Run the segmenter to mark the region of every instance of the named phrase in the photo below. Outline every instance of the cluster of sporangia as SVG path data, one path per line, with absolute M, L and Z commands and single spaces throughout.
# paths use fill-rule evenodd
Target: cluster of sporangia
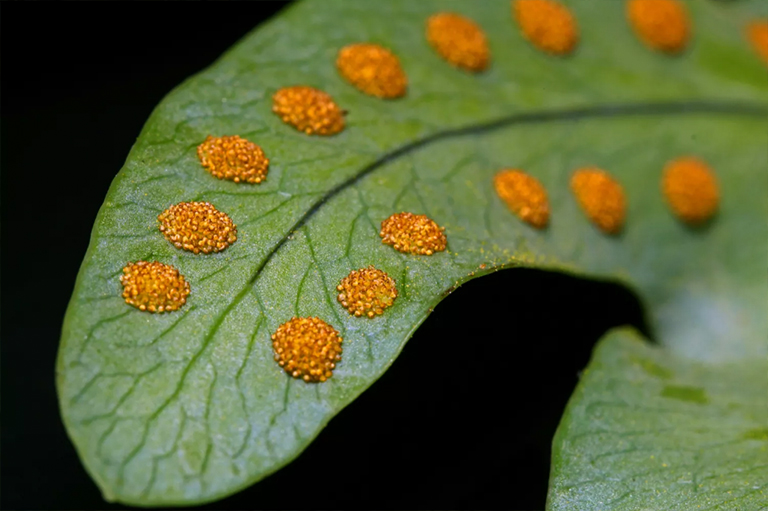
M 342 348 L 339 333 L 321 318 L 293 318 L 278 327 L 272 338 L 276 362 L 293 377 L 309 382 L 325 382 L 341 358 Z M 199 254 L 223 251 L 237 240 L 237 229 L 230 217 L 207 202 L 180 202 L 158 216 L 160 232 L 176 247 Z M 669 162 L 662 173 L 661 189 L 674 215 L 688 224 L 701 224 L 712 218 L 719 204 L 718 186 L 711 168 L 695 157 L 682 157 Z M 375 97 L 391 99 L 406 95 L 408 81 L 397 56 L 383 46 L 367 43 L 347 45 L 339 51 L 335 64 L 341 76 L 362 92 Z M 184 305 L 190 292 L 189 284 L 173 265 L 141 261 L 126 265 L 120 278 L 126 303 L 150 312 L 173 311 Z M 537 48 L 552 55 L 565 55 L 574 51 L 580 37 L 576 21 L 568 9 L 555 0 L 512 0 L 513 15 L 526 39 Z M 484 71 L 491 60 L 485 34 L 475 22 L 455 13 L 438 13 L 426 21 L 426 39 L 436 52 L 453 66 L 472 73 Z M 627 0 L 626 11 L 630 25 L 641 41 L 653 50 L 671 54 L 683 51 L 690 38 L 690 18 L 679 0 Z M 345 128 L 344 112 L 327 93 L 308 86 L 295 86 L 279 89 L 273 96 L 273 112 L 286 123 L 309 135 L 335 135 Z M 622 231 L 627 207 L 623 186 L 601 168 L 591 167 L 574 170 L 569 185 L 585 215 L 603 232 L 611 235 Z M 235 135 L 208 138 L 196 149 L 202 166 L 216 178 L 257 185 L 266 179 L 269 162 L 261 148 L 252 142 Z M 337 285 L 339 303 L 354 316 L 373 318 L 392 305 L 398 294 L 395 281 L 383 271 L 371 266 L 351 272 Z M 536 178 L 518 169 L 504 169 L 497 173 L 492 182 L 497 193 L 515 215 L 537 229 L 548 225 L 550 209 L 546 191 Z M 403 253 L 428 256 L 446 249 L 444 229 L 427 216 L 403 212 L 392 215 L 381 223 L 382 242 Z M 747 39 L 768 64 L 768 21 L 754 22 L 747 29 Z

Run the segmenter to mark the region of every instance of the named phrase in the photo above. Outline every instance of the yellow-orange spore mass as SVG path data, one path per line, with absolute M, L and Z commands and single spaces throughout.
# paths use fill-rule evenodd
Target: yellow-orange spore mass
M 686 46 L 690 37 L 690 23 L 689 16 L 683 4 L 677 0 L 628 0 L 626 6 L 627 17 L 634 31 L 644 44 L 653 49 L 668 53 L 676 53 L 682 51 Z
M 307 86 L 293 86 L 279 89 L 273 96 L 273 112 L 279 116 L 284 122 L 309 135 L 333 135 L 342 131 L 345 126 L 344 113 L 329 94 L 317 89 Z
M 526 39 L 539 49 L 548 53 L 558 55 L 563 55 L 571 53 L 577 44 L 579 36 L 577 23 L 568 8 L 554 0 L 513 0 L 513 13 Z
M 765 63 L 768 64 L 768 20 L 760 20 L 758 21 L 754 21 L 749 24 L 746 31 L 748 40 L 756 52 Z
M 258 184 L 265 180 L 268 172 L 269 161 L 260 147 L 252 142 L 237 135 L 232 136 L 214 137 L 210 135 L 198 146 L 197 153 L 203 167 L 215 177 L 240 183 Z
M 706 163 L 696 157 L 683 157 L 668 162 L 663 172 L 661 189 L 673 213 L 684 222 L 694 225 L 703 223 L 712 217 L 716 213 L 719 203 L 719 188 L 714 173 Z
M 341 360 L 342 348 L 341 344 L 343 339 L 339 336 L 339 332 L 321 319 L 316 317 L 300 318 L 295 317 L 280 325 L 271 338 L 273 342 L 274 359 L 285 371 L 295 378 L 302 379 L 306 382 L 323 382 L 332 376 L 337 363 Z
M 347 81 L 366 94 L 377 97 L 391 99 L 403 96 L 406 92 L 408 80 L 401 66 L 398 58 L 391 51 L 377 44 L 359 43 L 346 46 L 339 51 L 336 62 L 337 67 L 340 73 Z
M 390 245 L 400 252 L 421 255 L 431 255 L 436 252 L 445 250 L 447 243 L 444 228 L 425 215 L 416 215 L 409 212 L 400 212 L 392 215 L 383 221 L 381 225 L 380 235 L 384 244 Z
M 222 251 L 237 240 L 237 232 L 236 227 L 230 217 L 225 213 L 218 210 L 211 204 L 207 202 L 182 202 L 170 207 L 158 216 L 159 228 L 167 240 L 178 248 L 193 252 L 197 254 L 201 252 L 205 254 Z
M 546 191 L 542 184 L 534 177 L 518 169 L 506 169 L 498 172 L 494 177 L 493 183 L 495 190 L 511 211 L 517 215 L 520 219 L 539 229 L 546 227 L 549 220 L 550 208 Z
M 359 317 L 364 315 L 372 318 L 383 313 L 384 309 L 392 305 L 398 294 L 394 280 L 383 271 L 371 266 L 351 271 L 347 277 L 343 278 L 337 288 L 340 293 L 337 297 L 342 306 L 355 316 Z
M 123 273 L 120 277 L 120 281 L 123 287 L 122 295 L 126 303 L 145 311 L 161 313 L 176 310 L 185 304 L 190 291 L 190 285 L 175 267 L 158 262 L 139 261 L 135 263 L 130 263 L 123 268 Z
M 589 167 L 575 170 L 571 178 L 570 186 L 580 206 L 590 220 L 606 234 L 616 234 L 622 230 L 626 216 L 626 200 L 623 187 L 605 171 L 596 167 Z
M 490 52 L 485 34 L 479 26 L 468 18 L 454 13 L 445 12 L 432 15 L 427 22 L 426 37 L 431 46 L 446 60 L 453 65 L 466 70 L 476 72 L 486 69 L 488 65 Z

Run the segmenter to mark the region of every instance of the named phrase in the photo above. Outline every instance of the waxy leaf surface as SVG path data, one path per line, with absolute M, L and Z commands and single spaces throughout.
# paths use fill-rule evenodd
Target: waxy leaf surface
M 464 281 L 508 267 L 529 266 L 619 281 L 639 293 L 660 346 L 651 348 L 616 332 L 603 341 L 568 409 L 555 440 L 550 509 L 684 509 L 691 493 L 712 509 L 730 509 L 727 498 L 739 499 L 740 509 L 757 509 L 765 499 L 765 380 L 768 376 L 765 259 L 768 243 L 766 192 L 768 161 L 768 71 L 745 41 L 743 27 L 767 8 L 759 1 L 689 3 L 695 35 L 687 52 L 673 58 L 647 50 L 627 27 L 622 2 L 568 2 L 580 26 L 580 42 L 574 55 L 561 59 L 538 52 L 521 37 L 507 0 L 350 2 L 300 1 L 245 38 L 208 69 L 178 87 L 156 108 L 115 180 L 98 215 L 65 321 L 56 372 L 63 419 L 81 458 L 107 499 L 142 505 L 188 505 L 219 499 L 259 480 L 297 457 L 331 418 L 376 380 L 394 360 L 409 337 L 439 301 Z M 343 359 L 329 381 L 315 385 L 292 379 L 274 362 L 270 335 L 291 316 L 319 316 L 339 330 L 344 340 Z M 707 161 L 716 171 L 723 193 L 718 217 L 702 229 L 688 229 L 670 214 L 658 189 L 662 168 L 669 159 L 690 153 Z M 208 200 L 237 223 L 238 241 L 221 254 L 197 255 L 174 248 L 157 229 L 157 215 L 175 202 Z M 385 101 L 364 95 L 339 77 L 334 65 L 337 50 L 352 42 L 377 42 L 398 55 L 410 82 L 405 98 Z M 176 266 L 192 285 L 188 304 L 173 313 L 149 314 L 126 305 L 118 278 L 125 263 L 152 259 Z M 464 73 L 443 61 L 424 40 L 426 18 L 444 9 L 465 14 L 485 29 L 491 49 L 491 67 L 481 74 Z M 606 168 L 625 188 L 628 200 L 627 226 L 620 236 L 607 237 L 586 220 L 568 188 L 571 171 L 588 164 Z M 306 84 L 329 92 L 347 113 L 347 129 L 334 137 L 309 137 L 290 128 L 271 112 L 271 96 L 278 88 Z M 260 145 L 271 161 L 268 179 L 258 186 L 216 180 L 200 166 L 195 149 L 206 137 L 238 134 Z M 349 271 L 373 264 L 396 279 L 399 295 L 393 306 L 373 320 L 352 317 L 336 302 L 336 285 Z M 513 216 L 493 190 L 492 177 L 501 168 L 523 168 L 543 182 L 551 202 L 551 226 L 537 231 Z M 401 210 L 427 215 L 445 228 L 449 249 L 431 256 L 406 255 L 380 243 L 380 221 Z M 668 380 L 645 371 L 669 359 Z

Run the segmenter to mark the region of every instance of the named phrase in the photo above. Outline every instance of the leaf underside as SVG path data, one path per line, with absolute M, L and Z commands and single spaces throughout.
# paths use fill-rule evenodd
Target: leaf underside
M 581 41 L 573 57 L 557 58 L 541 54 L 523 40 L 512 20 L 508 0 L 475 2 L 401 1 L 371 2 L 301 1 L 244 39 L 208 69 L 179 86 L 156 108 L 112 185 L 96 221 L 65 320 L 57 367 L 57 382 L 64 422 L 81 458 L 107 499 L 146 506 L 195 504 L 219 499 L 259 480 L 294 459 L 334 415 L 372 384 L 391 364 L 413 332 L 445 295 L 467 280 L 508 267 L 529 266 L 621 281 L 642 296 L 661 347 L 650 347 L 624 329 L 603 338 L 565 414 L 555 439 L 548 509 L 693 509 L 759 509 L 766 499 L 768 441 L 765 253 L 768 246 L 766 190 L 768 162 L 768 72 L 743 39 L 743 25 L 767 9 L 760 1 L 690 3 L 695 38 L 685 54 L 672 58 L 648 51 L 627 28 L 621 2 L 568 2 L 580 24 Z M 273 360 L 270 334 L 292 316 L 321 316 L 344 337 L 343 359 L 330 381 L 314 385 L 291 379 Z M 718 218 L 702 229 L 687 229 L 670 215 L 659 192 L 660 171 L 667 160 L 685 154 L 698 155 L 717 171 L 722 197 Z M 222 253 L 200 256 L 176 249 L 158 232 L 156 216 L 173 203 L 204 199 L 231 216 L 238 228 L 238 241 Z M 407 97 L 389 102 L 365 96 L 340 78 L 333 64 L 339 47 L 364 40 L 392 48 L 410 79 Z M 493 59 L 489 71 L 476 75 L 461 72 L 440 59 L 424 40 L 424 21 L 444 9 L 465 14 L 486 29 Z M 127 261 L 156 260 L 176 266 L 192 285 L 188 304 L 174 313 L 150 314 L 125 305 L 118 276 Z M 571 171 L 587 164 L 606 168 L 624 185 L 628 198 L 627 227 L 619 237 L 606 237 L 585 219 L 567 188 Z M 347 111 L 347 129 L 335 137 L 309 137 L 286 126 L 271 111 L 271 96 L 279 87 L 304 84 L 324 89 Z M 240 135 L 260 145 L 271 160 L 268 179 L 259 186 L 215 180 L 201 168 L 194 149 L 208 135 Z M 335 286 L 350 270 L 373 264 L 396 279 L 399 295 L 392 308 L 373 320 L 352 317 L 335 301 Z M 518 221 L 494 193 L 491 178 L 497 170 L 522 167 L 540 180 L 550 196 L 552 225 L 540 232 Z M 380 243 L 380 221 L 400 210 L 426 214 L 445 228 L 449 250 L 428 257 L 402 254 Z

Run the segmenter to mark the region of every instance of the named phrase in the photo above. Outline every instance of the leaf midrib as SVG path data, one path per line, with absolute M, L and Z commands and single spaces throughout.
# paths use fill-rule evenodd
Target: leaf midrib
M 481 134 L 512 126 L 587 119 L 629 117 L 647 115 L 651 116 L 664 115 L 699 114 L 730 115 L 750 117 L 768 116 L 768 104 L 738 101 L 690 101 L 680 102 L 625 103 L 553 110 L 541 110 L 511 114 L 489 121 L 437 132 L 403 145 L 386 153 L 328 191 L 313 204 L 291 227 L 286 233 L 265 256 L 250 279 L 246 290 L 253 286 L 265 267 L 288 240 L 318 212 L 320 208 L 341 192 L 350 187 L 379 168 L 412 152 L 437 142 L 456 137 Z M 239 294 L 233 302 L 238 302 Z

